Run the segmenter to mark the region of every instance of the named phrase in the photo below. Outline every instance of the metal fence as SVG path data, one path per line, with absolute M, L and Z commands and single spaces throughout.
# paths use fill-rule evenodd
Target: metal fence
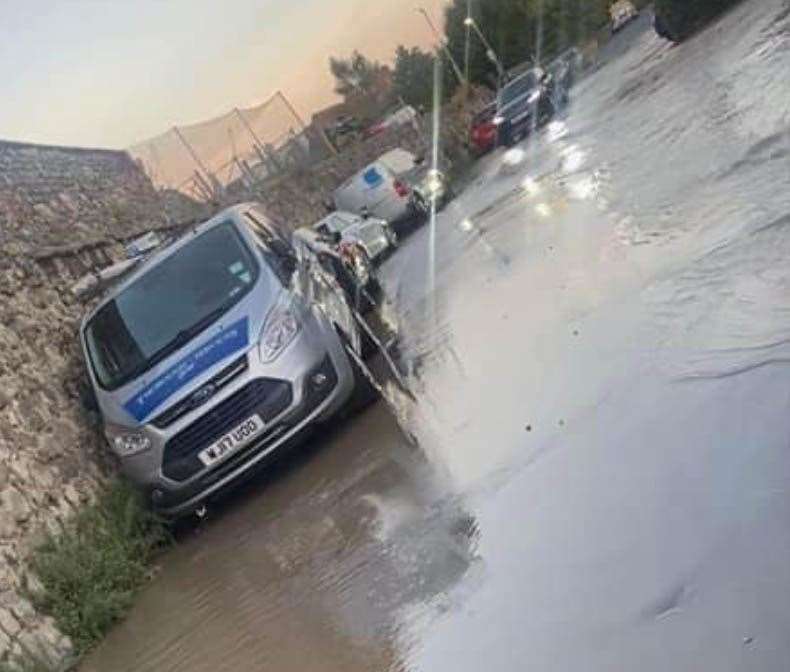
M 284 95 L 279 91 L 262 104 L 247 108 L 235 108 L 217 118 L 191 125 L 174 127 L 165 133 L 130 148 L 130 153 L 141 162 L 157 188 L 178 190 L 203 201 L 216 200 L 226 186 L 237 181 L 258 181 L 326 157 L 331 152 L 331 148 L 320 133 L 312 131 Z

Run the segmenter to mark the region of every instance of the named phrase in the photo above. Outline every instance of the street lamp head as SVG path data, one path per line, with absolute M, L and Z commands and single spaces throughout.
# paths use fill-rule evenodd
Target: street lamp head
M 464 25 L 468 27 L 472 27 L 475 23 L 473 18 L 469 15 L 464 21 Z

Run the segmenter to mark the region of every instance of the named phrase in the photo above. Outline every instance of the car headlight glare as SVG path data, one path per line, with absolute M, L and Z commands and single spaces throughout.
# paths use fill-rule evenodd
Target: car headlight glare
M 269 363 L 275 360 L 294 339 L 300 330 L 300 324 L 292 312 L 286 308 L 274 312 L 266 322 L 262 331 L 259 346 L 260 357 L 263 363 Z
M 492 121 L 493 125 L 499 126 L 505 123 L 505 118 L 500 115 L 496 115 Z
M 440 194 L 443 188 L 443 182 L 441 174 L 436 170 L 431 170 L 428 176 L 425 184 L 427 192 L 430 196 L 434 197 Z

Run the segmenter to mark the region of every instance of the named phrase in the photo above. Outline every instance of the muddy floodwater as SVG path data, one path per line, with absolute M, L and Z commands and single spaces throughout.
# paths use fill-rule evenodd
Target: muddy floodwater
M 415 402 L 390 390 L 390 398 L 347 424 L 339 424 L 230 498 L 163 558 L 161 570 L 128 618 L 83 665 L 82 672 L 362 671 L 411 670 L 434 672 L 537 670 L 554 671 L 786 671 L 790 663 L 790 78 L 790 9 L 784 0 L 747 0 L 705 32 L 678 48 L 654 36 L 646 15 L 606 45 L 599 68 L 576 85 L 568 112 L 512 151 L 498 151 L 481 162 L 476 178 L 436 220 L 433 253 L 429 225 L 413 235 L 381 269 L 393 311 L 403 328 L 402 350 Z

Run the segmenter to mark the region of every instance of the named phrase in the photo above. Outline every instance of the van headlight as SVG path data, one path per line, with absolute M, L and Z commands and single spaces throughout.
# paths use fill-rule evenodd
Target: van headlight
M 131 457 L 147 451 L 151 448 L 151 441 L 149 437 L 143 433 L 138 431 L 133 431 L 111 426 L 106 427 L 106 435 L 112 449 L 119 457 L 124 458 Z
M 299 322 L 291 310 L 287 309 L 281 309 L 275 311 L 267 320 L 261 333 L 259 344 L 259 351 L 262 363 L 268 363 L 273 362 L 293 340 L 299 332 L 300 326 Z

